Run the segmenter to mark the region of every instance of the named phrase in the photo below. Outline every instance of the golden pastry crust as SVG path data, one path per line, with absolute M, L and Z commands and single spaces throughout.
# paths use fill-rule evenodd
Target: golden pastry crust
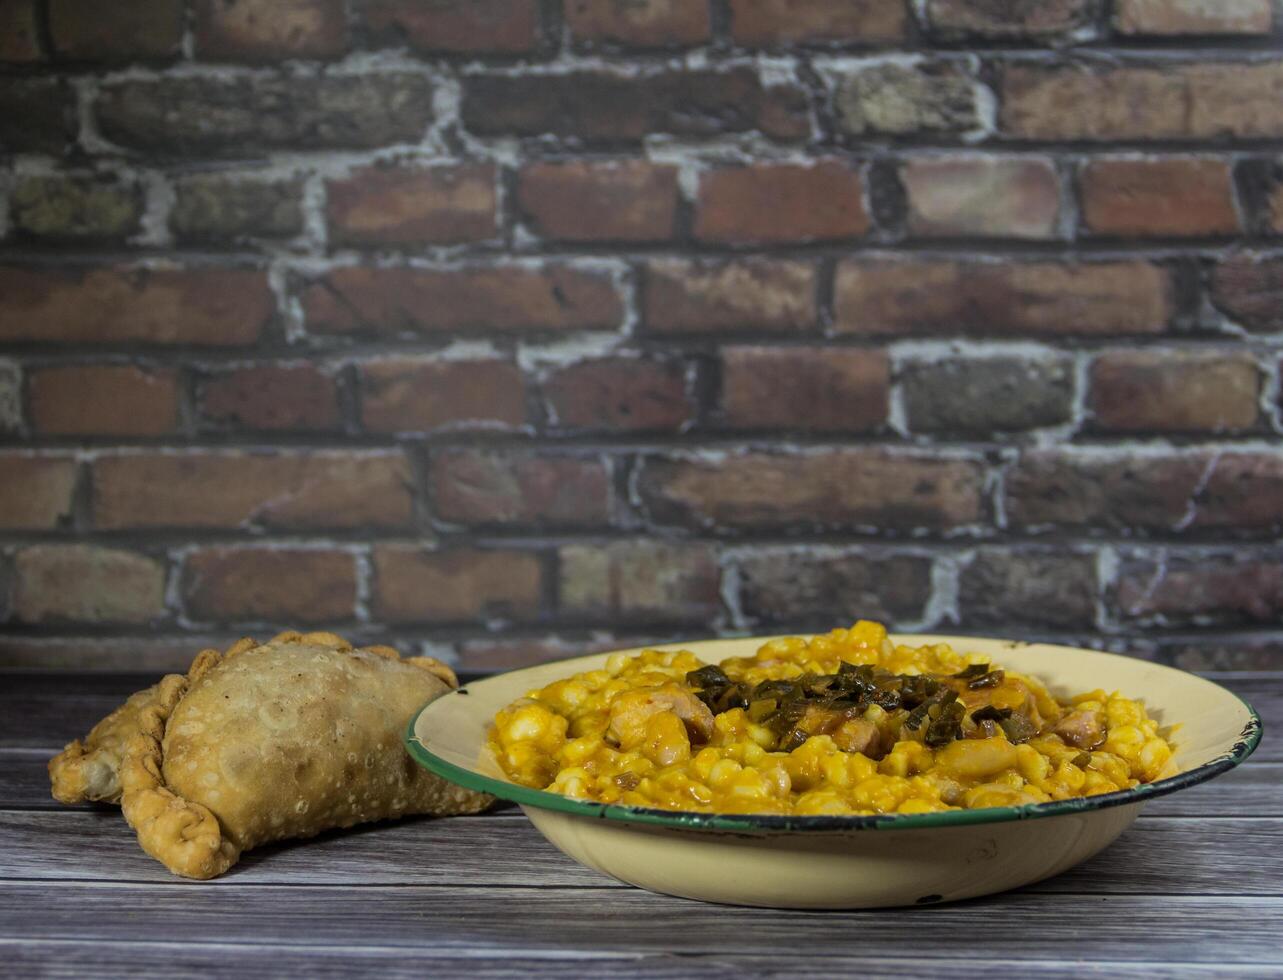
M 112 728 L 122 810 L 144 849 L 178 875 L 205 880 L 228 870 L 245 850 L 273 840 L 312 836 L 328 829 L 418 813 L 448 814 L 478 812 L 492 799 L 449 783 L 417 766 L 401 746 L 403 727 L 416 709 L 449 689 L 450 669 L 431 658 L 402 659 L 388 647 L 355 648 L 331 633 L 286 633 L 261 646 L 245 639 L 224 653 L 203 651 L 181 683 L 160 683 L 129 709 L 128 728 L 122 718 Z M 75 760 L 65 751 L 57 768 L 66 772 Z

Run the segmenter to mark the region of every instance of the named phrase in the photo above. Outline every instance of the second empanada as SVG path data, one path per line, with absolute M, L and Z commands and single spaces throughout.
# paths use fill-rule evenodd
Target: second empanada
M 177 874 L 204 880 L 228 870 L 245 850 L 273 840 L 311 836 L 328 829 L 411 814 L 458 814 L 483 810 L 492 799 L 449 783 L 417 766 L 402 747 L 402 732 L 414 711 L 453 686 L 450 669 L 430 658 L 403 659 L 387 647 L 356 648 L 331 634 L 283 634 L 265 645 L 243 640 L 224 654 L 208 650 L 197 657 L 185 678 L 177 674 L 132 699 L 80 743 L 73 743 L 49 764 L 56 797 L 70 803 L 84 798 L 109 799 L 118 792 L 123 812 L 145 850 Z

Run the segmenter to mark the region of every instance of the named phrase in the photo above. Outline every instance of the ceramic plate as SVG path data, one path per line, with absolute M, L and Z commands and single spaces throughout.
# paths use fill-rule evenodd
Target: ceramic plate
M 1000 665 L 1040 678 L 1059 697 L 1100 687 L 1145 700 L 1148 711 L 1161 725 L 1174 727 L 1176 775 L 1125 791 L 1043 804 L 907 815 L 863 816 L 808 816 L 696 813 L 588 802 L 521 786 L 507 780 L 485 749 L 489 724 L 499 708 L 557 679 L 602 666 L 610 652 L 548 663 L 475 682 L 431 702 L 411 720 L 405 744 L 418 763 L 452 781 L 518 803 L 551 842 L 578 861 L 626 882 L 660 892 L 718 902 L 779 907 L 853 908 L 953 900 L 1015 887 L 1064 871 L 1109 845 L 1134 819 L 1146 800 L 1202 782 L 1238 765 L 1252 753 L 1261 738 L 1260 718 L 1246 702 L 1214 683 L 1182 671 L 1138 659 L 1073 648 L 968 637 L 892 635 L 894 643 L 947 643 L 960 652 L 984 654 Z M 689 650 L 708 663 L 752 654 L 768 637 L 662 645 L 659 650 Z

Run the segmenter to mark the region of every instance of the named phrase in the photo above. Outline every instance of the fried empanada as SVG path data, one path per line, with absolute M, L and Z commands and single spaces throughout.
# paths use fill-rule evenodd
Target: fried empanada
M 75 741 L 49 763 L 54 797 L 69 804 L 86 800 L 119 801 L 143 848 L 176 874 L 199 879 L 213 878 L 235 864 L 242 852 L 269 841 L 312 836 L 328 829 L 413 814 L 478 813 L 493 798 L 451 784 L 416 765 L 402 747 L 402 734 L 414 710 L 458 684 L 450 668 L 428 657 L 404 659 L 388 647 L 354 648 L 336 635 L 285 633 L 262 645 L 244 639 L 222 654 L 208 649 L 197 657 L 186 675 L 172 675 L 134 696 L 95 727 L 83 742 Z

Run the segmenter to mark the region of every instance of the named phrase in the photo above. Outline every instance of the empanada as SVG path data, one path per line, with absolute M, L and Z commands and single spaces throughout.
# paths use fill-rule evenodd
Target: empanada
M 95 727 L 83 742 L 75 741 L 49 763 L 54 798 L 70 803 L 88 800 L 119 801 L 143 848 L 177 874 L 202 880 L 216 876 L 234 865 L 243 851 L 273 840 L 312 836 L 328 829 L 411 814 L 455 814 L 482 811 L 493 798 L 451 784 L 417 766 L 402 747 L 402 734 L 412 712 L 458 683 L 449 668 L 430 657 L 404 659 L 388 647 L 354 648 L 336 635 L 285 633 L 262 645 L 244 639 L 222 654 L 209 649 L 197 656 L 186 676 L 173 674 L 134 696 Z

